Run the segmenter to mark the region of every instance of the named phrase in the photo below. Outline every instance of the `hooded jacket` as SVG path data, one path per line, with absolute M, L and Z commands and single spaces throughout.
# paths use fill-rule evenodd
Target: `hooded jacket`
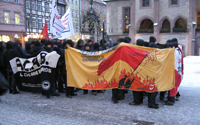
M 3 42 L 0 42 L 0 66 L 3 66 L 3 53 L 5 50 L 4 45 L 3 47 Z
M 12 41 L 8 41 L 6 44 L 6 49 L 3 54 L 3 58 L 5 69 L 10 70 L 11 70 L 11 67 L 9 62 L 11 58 L 10 59 L 12 52 L 13 46 L 13 42 Z
M 29 53 L 32 54 L 38 54 L 41 50 L 41 46 L 39 41 L 34 41 L 33 45 L 34 43 L 34 46 L 30 49 Z
M 80 46 L 80 43 L 83 43 L 84 45 L 84 41 L 81 39 L 79 39 L 77 44 L 76 49 L 83 50 L 83 46 Z

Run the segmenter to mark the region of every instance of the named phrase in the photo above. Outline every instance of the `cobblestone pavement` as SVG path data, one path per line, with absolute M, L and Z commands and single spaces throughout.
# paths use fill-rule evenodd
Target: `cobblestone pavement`
M 132 92 L 130 90 L 123 101 L 122 99 L 118 104 L 113 104 L 111 100 L 111 90 L 107 90 L 104 94 L 100 93 L 96 96 L 91 95 L 91 91 L 86 95 L 82 95 L 83 91 L 81 90 L 76 93 L 79 95 L 71 99 L 66 98 L 63 92 L 60 97 L 52 97 L 48 99 L 40 94 L 34 93 L 24 92 L 20 92 L 20 94 L 14 95 L 8 93 L 5 95 L 0 97 L 0 125 L 94 125 L 92 124 L 99 125 L 105 124 L 114 125 L 122 124 L 127 125 L 153 125 L 151 124 L 160 125 L 200 125 L 200 109 L 199 105 L 200 101 L 199 94 L 200 96 L 200 83 L 199 85 L 200 77 L 200 59 L 196 59 L 195 57 L 188 57 L 184 59 L 185 65 L 185 72 L 183 81 L 179 89 L 181 94 L 181 99 L 173 106 L 167 106 L 160 102 L 157 96 L 157 99 L 160 109 L 149 109 L 147 106 L 147 97 L 145 97 L 143 104 L 138 106 L 132 106 L 127 104 L 133 100 Z

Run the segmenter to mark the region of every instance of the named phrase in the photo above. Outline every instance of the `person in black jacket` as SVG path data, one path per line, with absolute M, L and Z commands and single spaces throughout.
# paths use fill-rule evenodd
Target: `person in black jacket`
M 3 46 L 3 42 L 0 42 L 0 71 L 4 76 L 6 79 L 6 70 L 3 63 L 3 52 L 5 51 L 5 47 Z
M 57 64 L 56 71 L 56 76 L 55 83 L 59 82 L 58 83 L 58 87 L 56 88 L 58 88 L 59 92 L 64 92 L 63 89 L 63 82 L 65 81 L 62 81 L 61 77 L 60 73 L 61 75 L 61 67 L 62 69 L 61 65 L 62 67 L 63 55 L 63 51 L 60 47 L 60 45 L 61 47 L 60 42 L 54 41 L 53 44 L 53 50 L 57 52 L 60 56 L 60 57 Z M 57 84 L 55 85 L 57 86 Z
M 63 53 L 64 57 L 63 55 L 64 60 L 63 58 L 63 62 L 62 66 L 63 64 L 62 78 L 63 78 L 65 83 L 65 87 L 66 97 L 68 98 L 72 98 L 72 96 L 76 96 L 77 94 L 74 93 L 74 87 L 67 87 L 67 73 L 66 69 L 65 60 L 64 56 L 66 55 L 64 54 Z M 63 49 L 67 49 L 69 47 L 73 47 L 73 41 L 71 40 L 65 40 L 63 43 Z M 62 52 L 64 53 L 66 51 Z
M 9 62 L 10 60 L 11 54 L 13 47 L 13 42 L 12 41 L 8 41 L 6 44 L 6 49 L 3 54 L 3 60 L 4 66 L 7 72 L 7 80 L 10 86 L 9 91 L 9 93 L 12 93 L 13 88 L 12 87 L 12 77 L 13 73 Z
M 141 91 L 133 91 L 133 95 L 134 101 L 129 103 L 129 105 L 139 105 L 143 103 L 143 92 Z M 136 44 L 136 45 L 140 46 L 144 46 L 144 40 L 142 39 L 137 39 Z
M 148 107 L 151 108 L 158 109 L 159 107 L 159 106 L 156 102 L 156 97 L 158 93 L 159 92 L 154 92 L 152 93 L 148 93 Z M 154 43 L 156 42 L 156 38 L 152 36 L 148 39 L 150 40 L 149 43 L 149 47 L 154 48 L 158 48 L 158 46 Z
M 38 40 L 36 41 L 32 41 L 32 45 L 33 45 L 29 52 L 29 54 L 35 54 L 40 52 L 41 50 L 41 45 L 39 41 Z
M 89 44 L 90 50 L 91 51 L 93 51 L 93 45 L 92 40 L 89 39 L 87 42 Z
M 84 51 L 90 52 L 90 45 L 87 43 L 85 43 L 84 47 Z M 83 94 L 88 94 L 88 90 L 82 90 L 84 91 Z
M 19 74 L 12 74 L 12 94 L 18 94 L 19 93 L 18 86 L 20 83 L 20 79 L 18 75 Z M 18 51 L 18 48 L 22 48 L 21 43 L 19 42 L 14 42 L 13 45 L 13 50 L 12 48 L 10 53 L 12 53 L 8 56 L 10 56 L 9 59 L 10 60 L 14 58 L 19 56 L 18 53 L 19 55 Z
M 31 46 L 31 42 L 29 41 L 30 42 L 26 42 L 25 45 L 25 50 L 28 54 L 30 52 Z
M 79 39 L 77 44 L 76 49 L 83 50 L 84 42 L 82 39 Z

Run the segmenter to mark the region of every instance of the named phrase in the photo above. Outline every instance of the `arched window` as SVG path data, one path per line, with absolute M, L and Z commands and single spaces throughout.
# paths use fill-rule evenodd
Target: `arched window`
M 165 32 L 170 32 L 170 23 L 166 18 L 163 22 L 162 27 L 160 31 L 160 32 L 167 33 Z
M 138 33 L 152 33 L 153 31 L 153 23 L 150 19 L 147 19 L 143 20 L 140 24 L 140 30 L 139 28 Z
M 187 30 L 186 21 L 184 19 L 180 18 L 176 20 L 178 21 L 175 22 L 175 25 L 173 29 L 174 32 L 186 32 Z

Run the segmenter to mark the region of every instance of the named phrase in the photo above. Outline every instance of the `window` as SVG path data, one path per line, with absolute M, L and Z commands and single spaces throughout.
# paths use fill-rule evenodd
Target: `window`
M 150 5 L 150 4 L 149 0 L 142 0 L 142 7 L 149 7 Z
M 146 19 L 142 21 L 140 25 L 140 29 L 153 29 L 153 23 L 150 19 Z
M 76 18 L 78 18 L 78 10 L 76 10 Z
M 35 2 L 36 4 L 35 0 L 33 0 L 32 3 L 32 8 L 31 6 L 32 10 L 36 10 Z
M 186 21 L 184 19 L 180 18 L 176 21 L 175 26 L 177 28 L 186 28 Z
M 12 36 L 7 35 L 3 35 L 1 36 L 0 34 L 0 41 L 2 41 L 7 42 L 12 40 L 11 37 Z
M 20 3 L 19 0 L 14 0 L 14 3 L 18 3 L 19 4 Z
M 185 20 L 181 18 L 179 18 L 175 23 L 175 25 L 173 29 L 173 32 L 187 32 L 187 25 Z
M 66 0 L 68 1 L 69 4 L 70 2 L 70 0 Z
M 10 24 L 10 12 L 4 12 L 4 21 L 6 24 Z
M 20 22 L 20 14 L 19 13 L 15 13 L 15 24 L 18 24 L 19 26 Z
M 42 6 L 41 2 L 38 1 L 38 9 L 37 7 L 38 11 L 42 11 Z
M 153 33 L 154 30 L 153 23 L 150 19 L 144 19 L 140 24 L 140 29 L 136 32 L 141 33 Z
M 199 29 L 200 25 L 200 17 L 197 17 L 197 26 Z
M 39 19 L 38 22 L 38 29 L 42 29 L 43 28 L 42 25 L 42 19 Z
M 75 4 L 78 5 L 78 1 L 76 0 L 75 0 Z
M 32 28 L 36 28 L 36 20 L 34 18 L 32 21 Z
M 100 12 L 99 5 L 97 3 L 97 12 L 99 15 Z
M 79 27 L 77 22 L 76 24 L 76 29 L 77 33 L 79 31 Z
M 103 15 L 106 15 L 106 8 L 107 7 L 103 6 Z
M 30 8 L 30 5 L 29 0 L 26 0 L 26 8 Z
M 171 0 L 171 5 L 178 5 L 177 0 Z
M 170 32 L 170 23 L 166 18 L 163 22 L 162 27 L 160 31 L 161 32 L 163 33 Z
M 125 14 L 123 15 L 125 15 L 124 20 L 124 28 L 125 26 L 124 32 L 129 32 L 130 16 L 130 8 L 125 8 L 124 11 Z
M 45 11 L 48 12 L 49 12 L 49 3 L 45 3 Z
M 71 0 L 71 3 L 74 4 L 74 0 Z
M 86 0 L 84 0 L 83 5 L 83 9 L 86 10 L 87 8 L 87 4 Z
M 8 2 L 10 1 L 8 0 L 2 0 Z
M 72 9 L 72 19 L 74 16 L 74 9 Z

